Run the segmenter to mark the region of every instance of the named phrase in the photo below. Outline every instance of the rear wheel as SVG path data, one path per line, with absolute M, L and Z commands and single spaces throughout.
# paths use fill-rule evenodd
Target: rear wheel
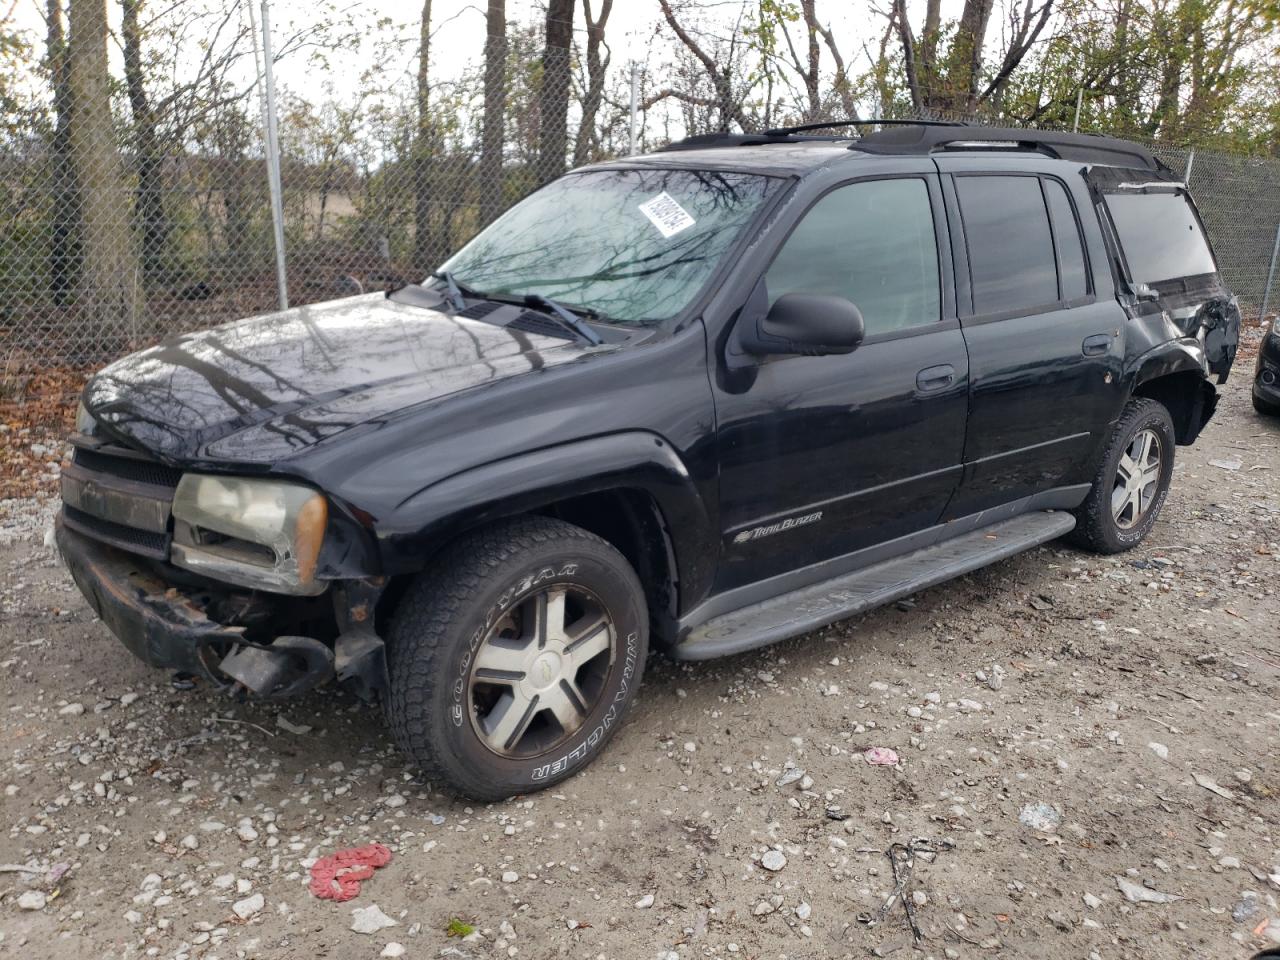
M 611 545 L 582 529 L 554 519 L 530 517 L 497 524 L 460 540 L 412 585 L 393 616 L 388 639 L 390 686 L 386 709 L 397 743 L 429 776 L 474 799 L 493 800 L 550 786 L 576 773 L 597 756 L 617 728 L 639 684 L 647 648 L 647 616 L 643 590 L 632 568 Z
M 1113 431 L 1086 500 L 1075 512 L 1078 526 L 1068 538 L 1078 545 L 1099 553 L 1117 553 L 1137 546 L 1152 528 L 1167 496 L 1173 470 L 1175 443 L 1174 429 L 1168 410 L 1158 401 L 1136 397 L 1127 404 Z

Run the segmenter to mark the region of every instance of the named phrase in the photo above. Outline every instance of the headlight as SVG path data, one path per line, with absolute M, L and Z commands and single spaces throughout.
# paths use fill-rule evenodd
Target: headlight
M 77 433 L 88 436 L 93 434 L 96 428 L 96 420 L 89 414 L 82 401 L 78 404 L 75 421 L 75 429 Z
M 250 587 L 284 593 L 313 595 L 322 592 L 325 585 L 314 578 L 327 520 L 327 502 L 323 495 L 301 484 L 185 473 L 178 485 L 173 500 L 175 531 L 171 558 L 176 565 L 219 579 Z

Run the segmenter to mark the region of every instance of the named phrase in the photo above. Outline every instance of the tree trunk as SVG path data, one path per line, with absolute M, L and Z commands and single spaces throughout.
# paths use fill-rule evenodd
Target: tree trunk
M 77 267 L 81 251 L 79 241 L 79 198 L 71 152 L 70 130 L 72 101 L 69 73 L 69 56 L 62 23 L 61 0 L 47 0 L 47 63 L 51 78 L 55 123 L 50 147 L 51 151 L 52 234 L 49 261 L 49 288 L 54 305 L 64 306 L 71 302 L 77 279 Z
M 75 106 L 70 134 L 73 161 L 81 194 L 81 216 L 83 227 L 84 267 L 80 280 L 80 301 L 96 323 L 104 346 L 114 350 L 135 330 L 140 308 L 138 263 L 131 236 L 126 188 L 112 124 L 107 48 L 106 0 L 72 0 L 69 18 L 69 62 L 70 84 Z
M 164 207 L 162 174 L 163 160 L 158 141 L 155 116 L 146 93 L 138 16 L 142 0 L 121 0 L 123 55 L 127 91 L 134 125 L 134 141 L 137 182 L 134 218 L 140 233 L 143 276 L 152 285 L 171 282 L 176 274 L 169 246 L 171 227 Z
M 608 57 L 601 58 L 601 50 L 604 44 L 605 27 L 611 11 L 612 0 L 603 0 L 599 18 L 592 20 L 591 0 L 583 0 L 587 29 L 586 61 L 587 65 L 587 85 L 582 104 L 582 116 L 575 140 L 573 163 L 575 167 L 584 164 L 591 158 L 592 148 L 598 144 L 596 125 L 596 118 L 602 102 Z
M 495 218 L 503 207 L 502 167 L 507 86 L 506 77 L 507 46 L 505 0 L 488 0 L 486 20 L 485 61 L 481 155 L 479 164 L 480 214 L 478 226 L 485 226 Z
M 430 175 L 432 136 L 430 110 L 430 29 L 432 10 L 432 0 L 424 0 L 421 15 L 419 57 L 416 93 L 417 122 L 412 166 L 414 190 L 414 249 L 412 263 L 415 270 L 420 272 L 432 270 L 435 254 L 431 224 L 432 195 Z
M 538 179 L 543 182 L 552 179 L 564 172 L 567 143 L 567 116 L 570 82 L 570 50 L 573 32 L 574 0 L 549 0 L 545 21 L 545 44 L 542 62 L 542 76 L 539 94 L 539 160 Z

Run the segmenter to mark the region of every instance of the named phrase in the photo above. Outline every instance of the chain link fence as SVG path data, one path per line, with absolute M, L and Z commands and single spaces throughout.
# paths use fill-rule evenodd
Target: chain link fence
M 6 371 L 62 365 L 94 366 L 165 337 L 278 308 L 277 261 L 262 120 L 255 96 L 244 96 L 204 115 L 180 135 L 158 143 L 133 121 L 126 100 L 98 130 L 76 130 L 83 104 L 55 103 L 50 115 L 10 134 L 0 156 L 0 362 Z M 478 72 L 470 94 L 452 115 L 437 107 L 422 123 L 411 108 L 377 118 L 342 116 L 286 96 L 278 105 L 285 276 L 290 305 L 305 304 L 421 279 L 515 200 L 577 163 L 626 154 L 630 123 L 625 104 L 597 105 L 591 129 L 582 127 L 584 84 L 581 63 L 542 63 L 539 48 L 512 40 L 508 63 L 537 61 L 537 70 L 509 68 L 497 81 Z M 1156 153 L 1176 171 L 1187 171 L 1226 276 L 1248 314 L 1256 315 L 1264 299 L 1280 213 L 1280 161 L 1155 143 Z M 559 87 L 563 127 L 540 115 L 548 86 Z M 641 149 L 660 145 L 665 125 L 640 116 Z

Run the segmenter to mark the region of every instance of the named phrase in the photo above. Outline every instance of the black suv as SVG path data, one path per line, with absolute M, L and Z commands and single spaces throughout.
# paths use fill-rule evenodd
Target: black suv
M 474 798 L 498 798 L 551 785 L 579 771 L 604 747 L 635 695 L 651 643 L 684 661 L 733 654 L 803 633 L 1062 536 L 1101 553 L 1130 549 L 1151 530 L 1168 491 L 1176 444 L 1192 444 L 1210 417 L 1234 356 L 1240 322 L 1185 186 L 1145 149 L 1116 139 L 963 126 L 886 123 L 860 137 L 809 134 L 804 128 L 692 138 L 656 153 L 572 171 L 505 212 L 421 285 L 308 306 L 179 337 L 110 365 L 85 386 L 57 539 L 76 582 L 102 619 L 137 657 L 236 692 L 280 697 L 333 681 L 383 706 L 398 743 L 427 773 Z

